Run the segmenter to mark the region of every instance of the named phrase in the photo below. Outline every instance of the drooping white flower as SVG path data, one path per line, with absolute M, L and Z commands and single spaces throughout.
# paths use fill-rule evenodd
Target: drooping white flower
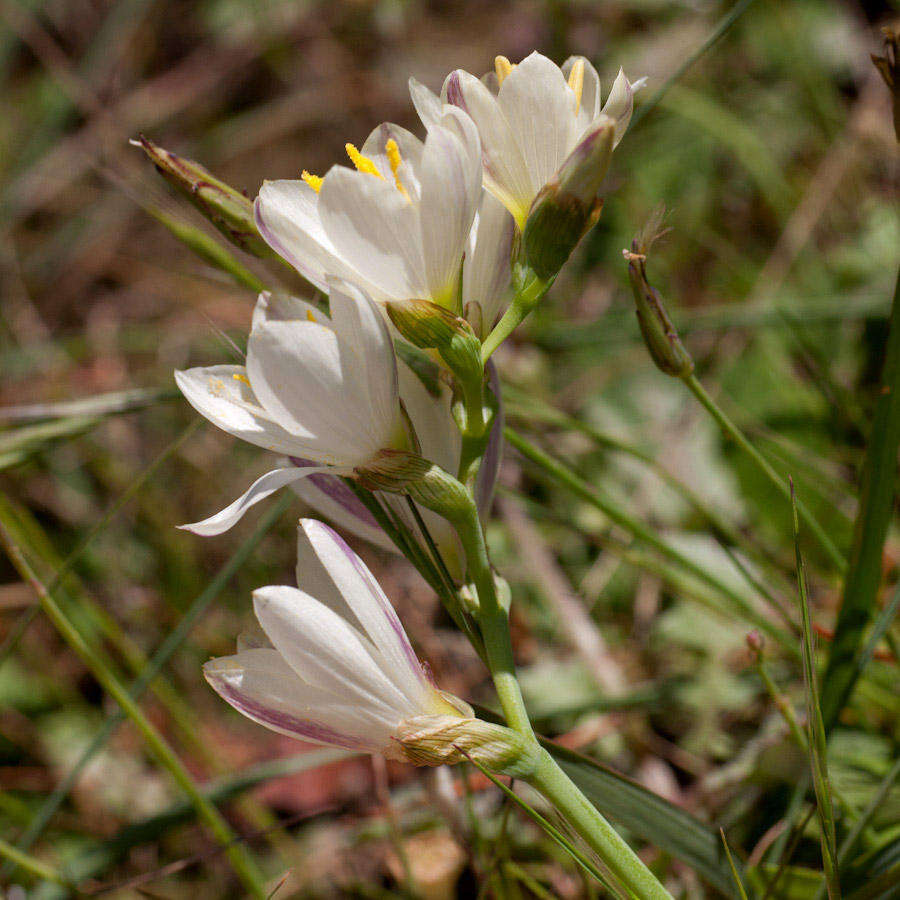
M 475 123 L 481 139 L 484 170 L 484 185 L 512 214 L 519 228 L 523 229 L 532 202 L 545 184 L 557 171 L 588 130 L 604 115 L 616 120 L 615 143 L 625 134 L 633 109 L 633 93 L 644 81 L 631 83 L 620 69 L 605 102 L 601 107 L 600 80 L 594 67 L 583 57 L 571 57 L 561 68 L 535 51 L 516 66 L 503 57 L 496 57 L 496 72 L 482 80 L 462 70 L 455 70 L 445 81 L 440 100 L 416 82 L 412 87 L 412 96 L 420 116 L 427 123 L 450 104 L 465 110 Z
M 349 143 L 346 150 L 357 170 L 334 165 L 323 179 L 305 172 L 302 179 L 265 182 L 255 203 L 256 224 L 267 243 L 315 286 L 327 291 L 327 275 L 338 275 L 362 286 L 376 301 L 426 299 L 451 308 L 455 303 L 461 262 L 481 195 L 481 147 L 473 121 L 456 109 L 447 106 L 431 123 L 424 143 L 399 125 L 383 124 L 372 132 L 360 151 Z
M 330 278 L 331 320 L 300 300 L 282 298 L 273 303 L 267 294 L 260 298 L 248 344 L 246 365 L 200 368 L 174 373 L 178 386 L 195 409 L 223 430 L 266 449 L 303 461 L 301 465 L 288 465 L 261 476 L 242 497 L 210 519 L 182 527 L 202 535 L 218 534 L 232 526 L 250 506 L 297 479 L 318 474 L 351 475 L 386 449 L 407 449 L 412 445 L 399 400 L 399 377 L 391 337 L 382 314 L 364 292 L 349 283 Z
M 254 611 L 265 635 L 231 656 L 207 662 L 203 671 L 210 684 L 227 702 L 249 718 L 273 730 L 306 741 L 407 759 L 401 744 L 411 719 L 416 729 L 473 716 L 467 704 L 438 690 L 423 669 L 391 604 L 367 567 L 336 533 L 322 523 L 302 519 L 298 533 L 297 587 L 269 586 L 254 592 Z

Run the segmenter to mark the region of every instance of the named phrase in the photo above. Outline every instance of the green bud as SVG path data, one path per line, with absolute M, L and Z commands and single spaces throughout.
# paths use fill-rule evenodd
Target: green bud
M 481 359 L 481 344 L 471 326 L 465 319 L 430 301 L 414 299 L 402 301 L 390 301 L 385 304 L 388 316 L 401 335 L 415 347 L 436 350 L 451 371 L 464 381 L 481 380 L 483 373 L 483 365 Z
M 252 201 L 241 193 L 215 177 L 199 163 L 179 156 L 157 145 L 141 134 L 133 143 L 142 147 L 147 155 L 167 182 L 188 199 L 229 241 L 251 255 L 261 258 L 270 258 L 276 256 L 259 234 L 255 221 Z
M 475 718 L 463 718 L 446 715 L 427 715 L 410 718 L 401 723 L 396 737 L 403 755 L 415 765 L 435 766 L 458 763 L 468 758 L 491 770 L 517 778 L 529 777 L 536 769 L 541 751 L 539 746 L 511 729 Z
M 653 360 L 664 373 L 675 377 L 686 378 L 694 371 L 694 362 L 682 343 L 669 317 L 658 291 L 649 285 L 646 277 L 643 245 L 636 240 L 632 245 L 632 252 L 624 251 L 629 263 L 629 276 L 636 305 L 636 313 L 643 338 Z
M 613 148 L 615 121 L 602 115 L 596 125 L 569 155 L 555 175 L 546 183 L 533 201 L 524 230 L 524 248 L 528 264 L 541 279 L 551 278 L 560 270 L 577 244 L 598 219 L 603 206 L 598 194 L 609 165 Z

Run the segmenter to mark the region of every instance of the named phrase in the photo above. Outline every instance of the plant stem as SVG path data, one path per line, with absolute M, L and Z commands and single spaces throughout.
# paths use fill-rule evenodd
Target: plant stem
M 526 317 L 549 288 L 553 279 L 544 280 L 535 276 L 517 293 L 504 314 L 482 344 L 481 358 L 483 363 L 487 362 L 490 357 Z
M 739 428 L 735 425 L 707 392 L 693 373 L 682 380 L 723 431 L 728 436 L 749 456 L 758 468 L 789 502 L 791 499 L 791 492 L 788 484 L 752 444 Z M 798 499 L 797 504 L 799 516 L 815 537 L 835 568 L 840 572 L 844 572 L 847 567 L 846 560 L 808 508 Z
M 533 787 L 540 791 L 566 819 L 591 848 L 598 855 L 613 878 L 629 895 L 648 900 L 671 900 L 671 896 L 630 847 L 592 804 L 584 796 L 547 751 L 543 750 L 536 770 L 529 780 Z
M 174 780 L 195 805 L 199 815 L 225 849 L 233 868 L 249 894 L 261 900 L 267 896 L 263 876 L 252 859 L 236 840 L 236 836 L 222 815 L 202 794 L 181 761 L 163 737 L 146 717 L 140 707 L 100 656 L 85 640 L 50 594 L 23 555 L 18 545 L 4 526 L 0 523 L 0 541 L 17 570 L 30 582 L 37 594 L 41 607 L 56 629 L 82 660 L 97 680 L 132 721 L 162 766 L 168 770 Z
M 479 609 L 477 618 L 483 637 L 488 665 L 508 726 L 532 741 L 536 741 L 517 679 L 507 612 L 500 604 L 482 527 L 475 502 L 472 498 L 467 510 L 454 522 L 465 552 L 469 576 L 477 589 Z
M 57 870 L 38 859 L 18 849 L 4 840 L 0 838 L 0 856 L 4 857 L 18 867 L 22 868 L 41 880 L 50 881 L 65 887 L 71 887 Z

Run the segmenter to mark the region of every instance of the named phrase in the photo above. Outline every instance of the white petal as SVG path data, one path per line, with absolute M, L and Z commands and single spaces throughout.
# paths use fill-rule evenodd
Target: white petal
M 470 234 L 463 272 L 462 294 L 463 304 L 477 302 L 481 308 L 482 320 L 482 340 L 488 334 L 502 310 L 511 290 L 511 261 L 512 244 L 515 232 L 515 222 L 506 208 L 490 192 L 484 191 L 478 214 Z
M 510 211 L 522 226 L 534 194 L 530 177 L 517 139 L 499 106 L 497 100 L 481 82 L 469 73 L 457 71 L 448 76 L 445 88 L 447 101 L 463 109 L 476 124 L 481 140 L 484 169 L 484 186 L 493 193 Z
M 455 475 L 458 466 L 461 442 L 460 432 L 451 415 L 451 398 L 449 388 L 440 384 L 440 394 L 436 397 L 429 392 L 415 373 L 405 363 L 399 362 L 398 369 L 400 396 L 420 443 L 422 456 Z
M 318 472 L 328 472 L 333 470 L 326 467 L 318 467 L 300 468 L 293 466 L 270 471 L 257 479 L 241 497 L 215 515 L 203 521 L 179 526 L 180 528 L 202 536 L 218 535 L 230 529 L 250 507 L 261 501 L 276 491 L 296 480 Z
M 390 744 L 394 722 L 368 707 L 345 703 L 335 695 L 304 682 L 275 649 L 257 648 L 242 651 L 233 656 L 211 660 L 204 665 L 204 674 L 210 684 L 222 698 L 247 717 L 275 731 L 302 740 L 356 750 L 383 752 Z
M 497 103 L 518 143 L 530 178 L 532 198 L 554 174 L 569 154 L 577 137 L 573 95 L 559 67 L 536 51 L 517 65 L 501 84 Z
M 335 250 L 323 229 L 318 210 L 318 198 L 316 192 L 303 181 L 279 180 L 264 182 L 254 206 L 256 223 L 261 235 L 276 252 L 295 267 L 301 275 L 322 291 L 327 291 L 326 274 L 349 276 L 354 274 L 353 269 L 344 262 Z
M 374 299 L 379 300 L 384 298 L 409 299 L 424 296 L 426 288 L 417 210 L 392 183 L 375 176 L 335 166 L 327 174 L 320 193 L 319 207 L 322 223 L 331 242 L 342 257 L 352 260 L 365 279 L 364 288 L 374 284 L 379 293 Z
M 317 474 L 293 483 L 292 488 L 305 503 L 340 529 L 366 541 L 387 552 L 399 553 L 399 551 L 378 524 L 370 512 L 341 478 L 330 474 Z
M 254 310 L 252 320 L 252 327 L 256 327 L 268 321 L 301 320 L 312 320 L 326 323 L 330 321 L 328 317 L 312 304 L 283 292 L 265 291 L 259 295 Z
M 338 338 L 344 382 L 367 414 L 367 419 L 360 419 L 352 423 L 356 429 L 369 429 L 368 442 L 380 449 L 387 447 L 399 417 L 397 364 L 392 341 L 386 320 L 376 305 L 361 289 L 346 281 L 329 278 L 330 305 L 333 327 Z
M 300 446 L 295 437 L 274 421 L 261 406 L 249 385 L 245 367 L 233 365 L 220 365 L 175 372 L 175 382 L 193 408 L 218 427 L 232 435 L 269 450 L 285 454 L 295 454 Z
M 633 89 L 623 70 L 620 69 L 611 89 L 608 97 L 601 112 L 616 120 L 614 146 L 620 142 L 629 124 L 633 110 Z
M 421 198 L 419 209 L 423 258 L 428 297 L 444 303 L 455 291 L 462 256 L 481 193 L 481 177 L 480 143 L 474 124 L 465 114 L 451 107 L 442 117 L 440 126 L 431 129 L 426 140 L 421 166 Z
M 395 715 L 398 719 L 413 714 L 417 708 L 389 678 L 376 661 L 376 652 L 371 643 L 343 618 L 323 603 L 301 590 L 285 586 L 269 586 L 255 591 L 253 597 L 256 616 L 271 642 L 302 680 L 335 694 L 344 702 L 367 705 L 385 715 Z
M 397 175 L 402 185 L 412 199 L 418 199 L 420 190 L 418 173 L 424 146 L 421 140 L 406 129 L 391 123 L 382 123 L 373 130 L 361 149 L 362 154 L 373 161 L 385 180 L 390 184 L 395 184 L 395 175 L 386 151 L 387 144 L 391 139 L 396 142 L 400 155 L 401 162 Z
M 577 115 L 577 131 L 579 135 L 599 116 L 601 108 L 601 92 L 599 76 L 593 65 L 584 56 L 570 56 L 560 69 L 568 82 L 570 73 L 576 61 L 581 60 L 584 67 L 582 93 Z
M 411 702 L 420 704 L 431 688 L 395 611 L 378 583 L 360 558 L 331 528 L 313 519 L 302 519 L 298 531 L 297 583 L 300 588 L 315 597 L 367 635 L 378 651 L 380 667 Z
M 439 121 L 443 105 L 439 96 L 433 92 L 423 84 L 411 77 L 408 82 L 411 99 L 418 115 L 424 126 L 429 130 Z
M 271 416 L 294 434 L 304 451 L 296 454 L 329 465 L 355 466 L 369 460 L 384 444 L 380 442 L 381 435 L 375 434 L 365 397 L 360 396 L 355 382 L 347 384 L 338 338 L 330 328 L 317 322 L 292 320 L 266 322 L 252 331 L 248 342 L 247 371 L 257 397 Z

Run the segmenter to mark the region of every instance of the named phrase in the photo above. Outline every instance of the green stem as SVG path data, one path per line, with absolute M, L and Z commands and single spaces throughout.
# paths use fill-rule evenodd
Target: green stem
M 162 766 L 168 770 L 173 779 L 190 799 L 216 839 L 222 844 L 234 870 L 251 896 L 263 899 L 267 897 L 263 876 L 252 859 L 237 841 L 235 835 L 222 815 L 202 794 L 181 761 L 163 737 L 146 717 L 134 699 L 119 681 L 101 657 L 85 640 L 47 590 L 26 559 L 4 525 L 0 524 L 0 541 L 17 570 L 29 581 L 37 593 L 41 607 L 61 635 L 82 660 L 97 680 L 132 721 Z
M 481 358 L 483 363 L 487 362 L 490 357 L 532 310 L 552 284 L 553 278 L 545 280 L 535 276 L 516 295 L 504 314 L 482 344 Z
M 541 792 L 566 819 L 599 857 L 610 874 L 628 895 L 647 900 L 671 900 L 671 896 L 632 849 L 581 792 L 546 750 L 542 750 L 539 764 L 534 774 L 527 780 Z
M 454 522 L 465 552 L 469 576 L 472 580 L 478 593 L 478 622 L 482 633 L 488 665 L 508 726 L 531 740 L 536 741 L 517 679 L 507 613 L 499 602 L 493 572 L 488 555 L 483 530 L 473 498 L 468 507 Z
M 0 856 L 4 857 L 18 867 L 22 868 L 41 880 L 50 881 L 65 887 L 70 886 L 57 870 L 1 839 L 0 840 Z
M 786 479 L 782 478 L 735 424 L 728 417 L 704 388 L 695 375 L 691 374 L 683 379 L 685 384 L 720 427 L 751 459 L 757 467 L 785 498 L 790 502 L 791 492 Z M 847 567 L 846 561 L 823 528 L 803 502 L 798 499 L 797 503 L 799 516 L 815 537 L 838 572 L 844 572 Z

